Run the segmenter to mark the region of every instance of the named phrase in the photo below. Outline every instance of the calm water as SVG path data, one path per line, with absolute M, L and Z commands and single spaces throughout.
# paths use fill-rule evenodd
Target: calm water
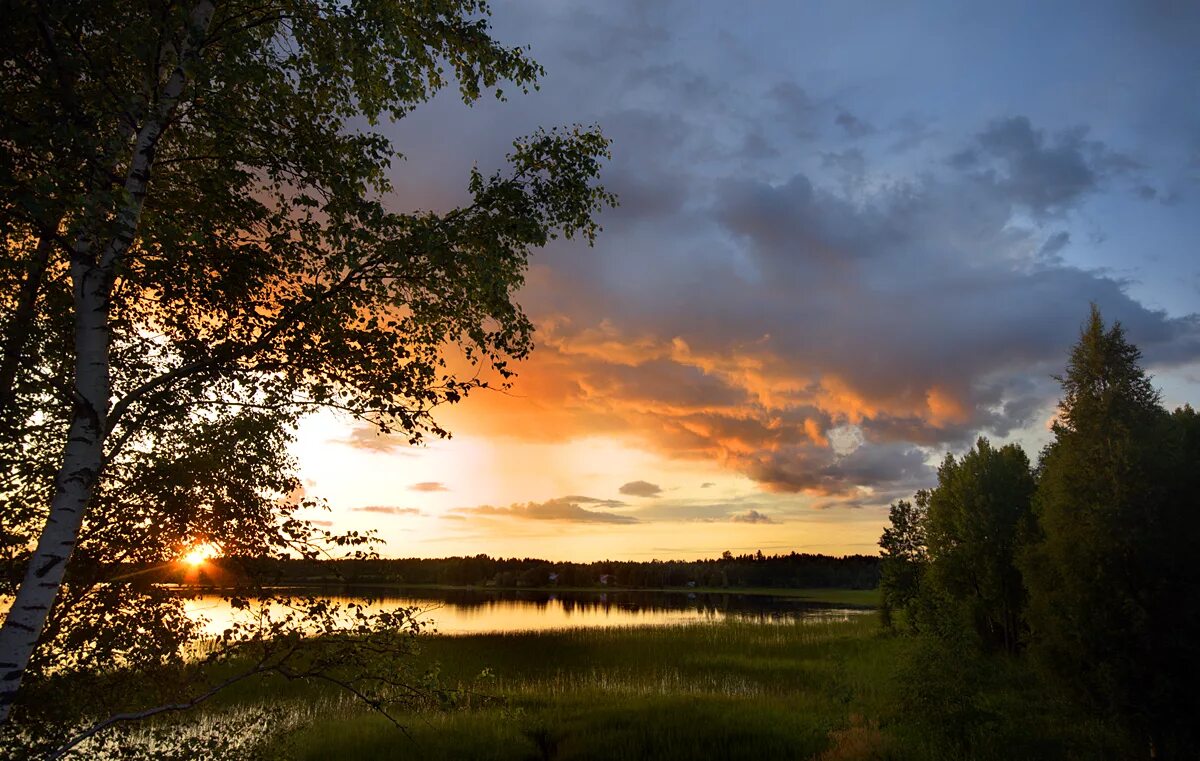
M 357 602 L 373 610 L 409 607 L 420 609 L 419 618 L 443 635 L 600 627 L 618 627 L 715 623 L 731 620 L 787 624 L 809 621 L 845 620 L 867 610 L 802 601 L 792 598 L 757 595 L 620 591 L 608 592 L 537 592 L 517 591 L 390 589 L 347 587 L 334 594 L 319 590 L 289 590 L 292 594 L 317 596 L 339 603 Z M 235 613 L 219 594 L 182 592 L 190 615 L 207 621 L 208 630 L 217 634 L 233 619 Z

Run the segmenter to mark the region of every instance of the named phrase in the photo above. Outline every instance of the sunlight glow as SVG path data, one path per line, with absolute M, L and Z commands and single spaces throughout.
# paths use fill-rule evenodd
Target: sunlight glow
M 219 555 L 221 551 L 215 545 L 206 543 L 193 546 L 185 551 L 180 560 L 184 563 L 192 567 L 198 567 L 202 565 L 207 561 Z

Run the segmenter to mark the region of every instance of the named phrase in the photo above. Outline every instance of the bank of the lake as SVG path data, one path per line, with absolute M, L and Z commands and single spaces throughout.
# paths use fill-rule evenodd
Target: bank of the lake
M 501 761 L 532 759 L 812 759 L 1091 758 L 1120 757 L 1106 729 L 1067 712 L 1024 667 L 1005 660 L 943 663 L 946 681 L 923 688 L 912 680 L 914 664 L 943 654 L 925 652 L 920 640 L 882 632 L 877 613 L 844 620 L 780 626 L 749 623 L 431 637 L 423 643 L 419 666 L 438 664 L 444 684 L 462 690 L 458 705 L 449 710 L 427 709 L 400 715 L 405 732 L 329 688 L 271 680 L 231 690 L 210 711 L 267 701 L 297 716 L 294 730 L 269 741 L 268 756 L 291 759 L 483 759 Z
M 630 587 L 608 586 L 507 586 L 485 585 L 411 584 L 355 583 L 355 588 L 372 588 L 384 590 L 498 592 L 577 593 L 595 594 L 628 592 L 670 594 L 741 595 L 794 598 L 810 602 L 873 608 L 878 607 L 883 601 L 879 587 L 868 589 L 836 588 L 829 587 L 811 588 L 763 587 Z M 324 587 L 331 590 L 337 589 L 339 585 L 330 584 Z

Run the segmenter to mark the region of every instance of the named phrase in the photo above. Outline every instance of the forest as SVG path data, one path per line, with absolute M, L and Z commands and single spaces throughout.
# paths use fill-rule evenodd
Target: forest
M 855 555 L 839 557 L 794 552 L 784 555 L 764 555 L 760 552 L 735 556 L 728 552 L 721 558 L 691 561 L 636 561 L 554 562 L 530 558 L 493 558 L 486 555 L 432 559 L 366 559 L 320 560 L 257 558 L 223 558 L 212 562 L 199 578 L 187 579 L 187 570 L 176 567 L 150 568 L 128 565 L 120 570 L 143 583 L 162 582 L 220 585 L 224 583 L 255 583 L 266 586 L 281 584 L 362 584 L 521 587 L 608 588 L 823 588 L 874 589 L 879 585 L 880 561 L 877 556 Z

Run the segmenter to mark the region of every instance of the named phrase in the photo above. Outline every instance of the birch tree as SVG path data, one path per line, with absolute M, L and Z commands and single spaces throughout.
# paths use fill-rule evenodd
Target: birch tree
M 2 8 L 0 213 L 5 241 L 4 356 L 0 371 L 3 530 L 0 536 L 9 572 L 23 570 L 0 634 L 0 720 L 5 720 L 78 566 L 83 546 L 93 564 L 130 556 L 139 538 L 152 540 L 136 552 L 165 559 L 185 541 L 218 538 L 229 552 L 281 553 L 311 540 L 315 526 L 295 518 L 294 479 L 282 450 L 292 425 L 310 409 L 331 407 L 413 440 L 442 434 L 432 411 L 512 372 L 510 363 L 530 351 L 532 326 L 512 297 L 523 281 L 529 253 L 559 235 L 595 238 L 597 211 L 614 200 L 595 182 L 609 143 L 594 127 L 543 131 L 514 142 L 507 169 L 467 177 L 470 203 L 447 212 L 398 213 L 385 206 L 394 148 L 385 136 L 359 125 L 400 118 L 445 86 L 456 85 L 464 102 L 534 84 L 541 69 L 522 51 L 491 39 L 487 4 L 473 0 L 206 0 L 146 3 L 5 1 Z

